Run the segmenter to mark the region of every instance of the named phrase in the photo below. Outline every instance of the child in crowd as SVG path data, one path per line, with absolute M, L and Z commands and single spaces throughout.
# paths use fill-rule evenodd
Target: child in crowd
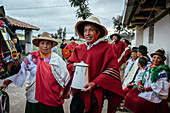
M 131 58 L 127 61 L 127 65 L 125 71 L 123 80 L 124 82 L 124 80 L 132 68 L 135 61 L 136 61 L 137 57 L 137 52 L 138 48 L 137 47 L 133 47 L 131 51 Z
M 136 86 L 134 85 L 137 85 L 140 80 L 141 82 L 142 78 L 142 77 L 145 71 L 145 67 L 147 64 L 147 59 L 143 57 L 140 57 L 138 61 L 138 66 L 139 66 L 138 70 L 133 79 L 127 86 L 124 90 L 123 88 L 124 96 L 125 97 L 128 92 L 134 87 Z M 120 107 L 119 111 L 127 111 L 124 107 Z
M 145 69 L 144 69 L 147 64 L 147 59 L 143 57 L 140 57 L 138 62 L 138 66 L 139 66 L 138 70 L 133 79 L 127 86 L 123 91 L 124 91 L 124 96 L 126 96 L 126 95 L 134 86 L 138 84 L 138 81 L 142 80 L 143 73 L 145 72 Z

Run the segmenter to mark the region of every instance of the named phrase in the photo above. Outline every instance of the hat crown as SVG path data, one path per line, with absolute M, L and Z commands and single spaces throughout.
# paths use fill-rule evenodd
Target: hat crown
M 97 37 L 100 38 L 101 38 L 107 35 L 108 33 L 107 29 L 102 25 L 100 23 L 99 19 L 97 17 L 91 16 L 85 20 L 78 21 L 75 26 L 76 33 L 82 38 L 84 38 L 84 26 L 88 24 L 90 24 L 95 25 L 95 26 L 100 32 L 99 36 Z
M 36 38 L 32 40 L 33 44 L 38 47 L 39 45 L 39 41 L 44 40 L 53 42 L 52 43 L 52 47 L 56 46 L 58 43 L 57 41 L 53 40 L 53 39 L 49 33 L 47 32 L 43 32 L 40 36 L 39 38 Z
M 155 53 L 160 53 L 158 54 L 164 55 L 165 53 L 166 52 L 162 49 L 158 49 Z
M 40 37 L 41 39 L 41 37 L 52 38 L 50 34 L 47 32 L 43 32 Z
M 140 45 L 139 48 L 139 50 L 146 51 L 147 53 L 147 47 L 142 45 Z
M 86 19 L 86 20 L 99 24 L 101 24 L 98 18 L 94 17 L 95 16 L 90 16 L 90 17 Z

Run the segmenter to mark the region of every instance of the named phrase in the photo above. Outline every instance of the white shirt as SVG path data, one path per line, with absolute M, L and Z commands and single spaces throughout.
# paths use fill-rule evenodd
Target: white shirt
M 124 77 L 126 77 L 132 68 L 133 65 L 135 61 L 131 58 L 128 60 L 128 63 L 125 69 Z
M 94 42 L 91 46 L 91 47 L 86 43 L 88 42 L 85 42 L 85 45 L 87 45 L 87 50 L 89 50 L 89 49 L 100 42 L 99 38 L 98 40 Z

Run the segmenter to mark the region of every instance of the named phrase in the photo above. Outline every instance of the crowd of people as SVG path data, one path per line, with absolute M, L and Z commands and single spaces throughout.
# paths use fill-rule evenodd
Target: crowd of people
M 163 49 L 159 49 L 151 54 L 151 59 L 147 54 L 149 49 L 143 45 L 131 48 L 129 45 L 131 43 L 127 40 L 121 41 L 121 36 L 118 34 L 113 34 L 108 37 L 113 41 L 111 42 L 99 40 L 107 35 L 109 31 L 100 23 L 99 19 L 93 16 L 91 16 L 85 20 L 78 21 L 75 26 L 75 30 L 79 37 L 85 40 L 85 43 L 78 45 L 75 41 L 74 37 L 70 38 L 71 43 L 67 44 L 64 38 L 60 47 L 62 50 L 67 49 L 72 49 L 71 55 L 67 58 L 65 63 L 64 52 L 61 58 L 53 48 L 59 43 L 53 39 L 48 32 L 43 32 L 40 37 L 32 40 L 34 46 L 40 47 L 38 51 L 31 52 L 22 62 L 20 72 L 6 79 L 0 87 L 2 89 L 7 87 L 12 82 L 21 87 L 27 79 L 26 88 L 26 96 L 27 100 L 26 104 L 25 113 L 64 113 L 63 104 L 65 99 L 69 99 L 69 95 L 71 92 L 72 98 L 70 105 L 70 113 L 101 113 L 105 99 L 109 100 L 108 101 L 107 113 L 115 113 L 117 110 L 126 111 L 137 113 L 166 113 L 170 112 L 170 108 L 168 106 L 168 99 L 170 85 L 169 81 L 170 77 L 170 67 L 163 62 L 166 60 L 165 52 Z M 88 65 L 88 80 L 83 89 L 78 89 L 71 87 L 72 80 L 74 79 L 74 75 L 77 63 L 83 62 Z M 120 105 L 121 102 L 125 103 L 121 108 Z M 30 75 L 27 75 L 27 71 L 29 71 Z

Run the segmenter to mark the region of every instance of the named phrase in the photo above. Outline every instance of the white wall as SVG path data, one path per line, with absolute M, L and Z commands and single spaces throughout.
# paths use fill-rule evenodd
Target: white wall
M 163 48 L 165 50 L 167 59 L 165 62 L 166 64 L 170 66 L 170 15 L 167 15 L 156 23 L 154 25 L 154 40 L 153 44 L 149 44 L 148 42 L 149 38 L 149 28 L 146 28 L 143 33 L 144 33 L 143 36 L 143 44 L 148 47 L 149 53 L 148 55 L 153 52 L 160 48 Z
M 143 28 L 142 30 L 140 25 L 137 25 L 135 28 L 136 34 L 135 32 L 135 37 L 134 41 L 135 39 L 135 44 L 133 44 L 137 47 L 143 43 Z
M 33 48 L 32 39 L 33 34 L 32 30 L 25 30 L 25 37 L 26 41 L 25 48 L 25 54 L 32 52 L 33 52 Z

